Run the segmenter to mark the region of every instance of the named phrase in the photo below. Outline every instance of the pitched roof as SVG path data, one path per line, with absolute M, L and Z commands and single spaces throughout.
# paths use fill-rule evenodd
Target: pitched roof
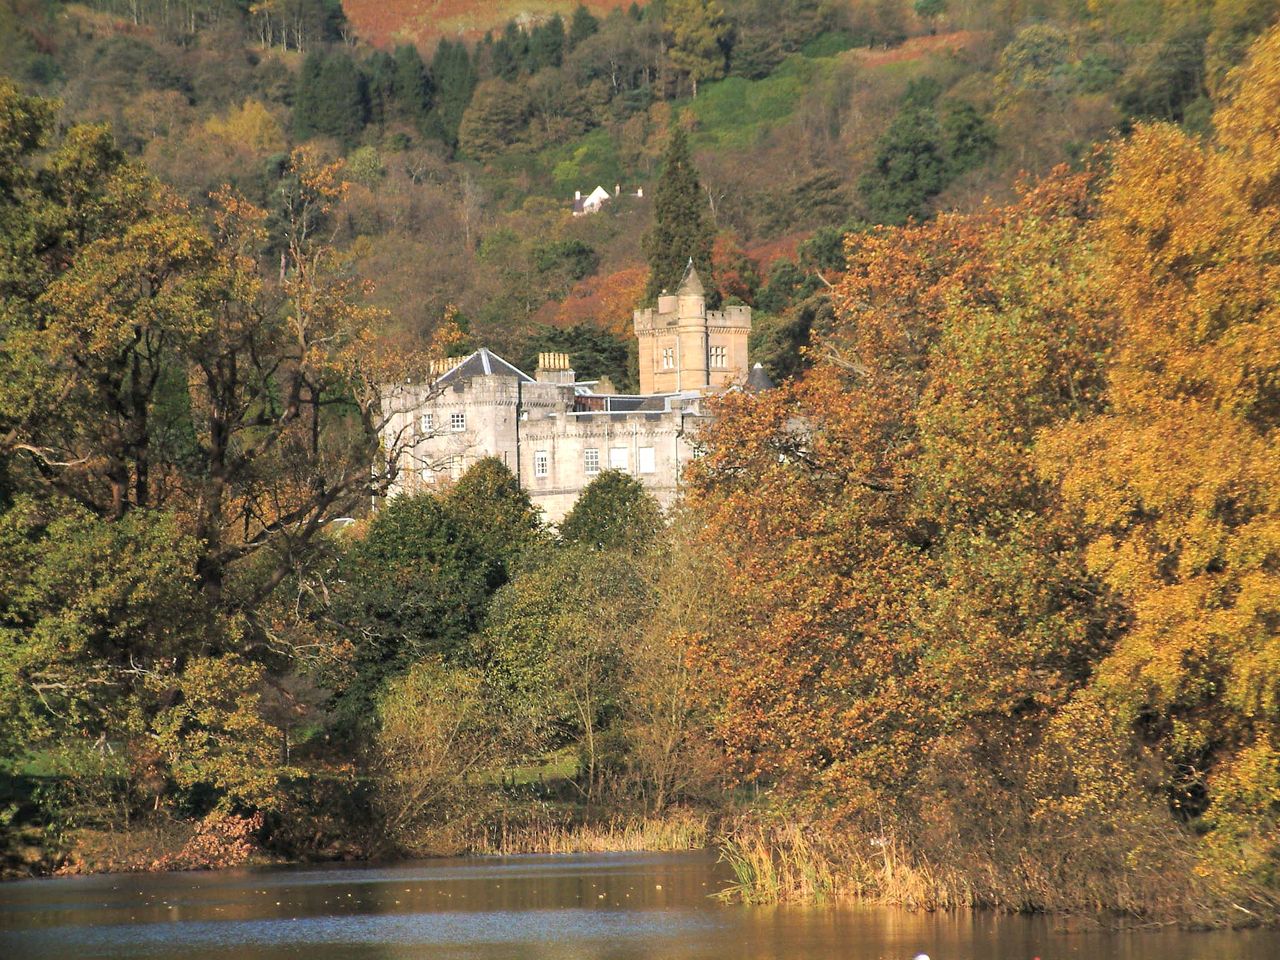
M 705 295 L 705 290 L 691 258 L 690 258 L 684 274 L 676 292 L 678 294 Z
M 436 380 L 438 385 L 461 381 L 480 376 L 504 376 L 513 377 L 523 382 L 533 382 L 533 378 L 485 347 L 481 348 L 463 359 Z
M 745 385 L 746 391 L 752 393 L 772 389 L 776 386 L 760 362 L 756 362 L 749 373 Z

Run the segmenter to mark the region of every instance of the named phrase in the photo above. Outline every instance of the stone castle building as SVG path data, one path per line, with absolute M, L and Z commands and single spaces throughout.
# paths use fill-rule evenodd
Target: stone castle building
M 486 348 L 447 364 L 420 382 L 410 382 L 384 391 L 385 448 L 401 451 L 397 482 L 389 495 L 447 484 L 480 458 L 496 457 L 508 466 L 550 523 L 560 522 L 585 486 L 604 469 L 617 469 L 633 475 L 667 508 L 679 495 L 681 470 L 694 455 L 694 434 L 706 417 L 702 402 L 712 393 L 748 384 L 747 341 L 751 326 L 751 310 L 743 305 L 708 312 L 702 283 L 691 264 L 676 294 L 660 296 L 657 308 L 635 311 L 634 325 L 639 344 L 641 394 L 619 395 L 607 381 L 578 381 L 565 353 L 542 353 L 532 377 Z M 759 365 L 750 375 L 751 387 L 769 386 Z

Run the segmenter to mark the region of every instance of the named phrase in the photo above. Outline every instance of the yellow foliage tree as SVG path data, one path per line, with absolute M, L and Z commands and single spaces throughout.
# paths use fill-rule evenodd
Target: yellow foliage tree
M 1255 45 L 1250 60 L 1228 81 L 1235 94 L 1214 115 L 1216 135 L 1207 145 L 1170 126 L 1141 127 L 1115 154 L 1113 173 L 1102 198 L 1094 276 L 1121 323 L 1110 371 L 1110 403 L 1105 413 L 1049 431 L 1039 446 L 1042 474 L 1060 483 L 1063 500 L 1087 532 L 1087 565 L 1127 603 L 1133 624 L 1097 671 L 1097 692 L 1152 744 L 1166 767 L 1166 789 L 1177 812 L 1218 828 L 1210 837 L 1233 869 L 1273 882 L 1280 859 L 1280 401 L 1280 129 L 1275 120 L 1280 94 L 1280 30 L 1274 29 Z
M 280 123 L 260 101 L 247 99 L 237 108 L 230 109 L 224 116 L 213 117 L 206 121 L 205 128 L 207 132 L 237 148 L 259 154 L 282 152 L 286 146 L 286 139 Z

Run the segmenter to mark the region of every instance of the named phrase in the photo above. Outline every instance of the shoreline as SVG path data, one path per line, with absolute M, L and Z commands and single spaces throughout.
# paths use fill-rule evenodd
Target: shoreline
M 465 843 L 456 835 L 394 851 L 356 851 L 296 856 L 272 853 L 259 846 L 238 848 L 238 856 L 200 862 L 139 845 L 136 859 L 89 859 L 82 855 L 51 870 L 22 872 L 7 868 L 0 876 L 0 883 L 78 877 L 210 873 L 241 869 L 303 868 L 328 866 L 389 867 L 418 861 L 570 856 L 578 854 L 668 854 L 703 852 L 716 855 L 731 871 L 724 888 L 714 895 L 721 902 L 746 906 L 830 906 L 859 904 L 899 908 L 910 912 L 1039 915 L 1055 918 L 1085 931 L 1152 931 L 1171 927 L 1191 931 L 1280 927 L 1280 911 L 1262 912 L 1232 902 L 1202 905 L 1202 910 L 1178 914 L 1167 910 L 1123 910 L 1064 899 L 1053 905 L 1011 906 L 997 902 L 941 896 L 955 876 L 927 875 L 903 862 L 888 870 L 886 859 L 873 864 L 864 859 L 834 857 L 831 842 L 802 824 L 768 825 L 751 817 L 728 819 L 683 810 L 669 817 L 610 817 L 593 822 L 509 821 L 485 823 L 482 832 L 470 831 Z M 202 835 L 195 824 L 169 823 L 169 828 L 189 828 L 185 850 Z M 126 834 L 132 840 L 157 835 L 154 826 Z M 851 848 L 844 837 L 844 854 Z

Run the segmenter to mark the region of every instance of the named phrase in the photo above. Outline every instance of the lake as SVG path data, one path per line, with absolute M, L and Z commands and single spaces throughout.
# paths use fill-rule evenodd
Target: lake
M 116 875 L 17 882 L 0 885 L 0 958 L 7 960 L 118 960 L 137 957 L 158 960 L 338 960 L 511 960 L 533 958 L 552 960 L 813 960 L 838 957 L 853 960 L 908 960 L 923 951 L 936 960 L 1274 960 L 1280 956 L 1280 932 L 1069 933 L 1055 919 L 988 914 L 931 914 L 859 905 L 835 907 L 747 907 L 721 904 L 710 896 L 725 883 L 725 872 L 710 853 L 547 856 L 422 861 L 385 866 L 329 866 L 150 875 Z

